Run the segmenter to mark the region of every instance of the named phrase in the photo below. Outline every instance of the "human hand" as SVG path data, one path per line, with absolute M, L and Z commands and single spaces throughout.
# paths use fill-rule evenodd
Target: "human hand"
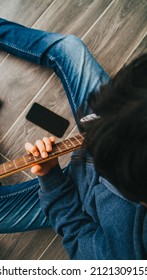
M 49 137 L 51 138 L 45 137 L 41 140 L 40 139 L 36 141 L 35 145 L 30 144 L 32 143 L 27 143 L 25 144 L 25 148 L 27 152 L 27 153 L 32 154 L 32 155 L 37 157 L 37 156 L 41 155 L 42 158 L 47 158 L 48 156 L 48 152 L 52 152 L 52 146 L 55 142 L 56 138 L 53 136 Z M 41 164 L 37 164 L 32 167 L 31 170 L 32 173 L 39 176 L 43 176 L 47 174 L 50 170 L 58 164 L 58 159 L 56 158 Z

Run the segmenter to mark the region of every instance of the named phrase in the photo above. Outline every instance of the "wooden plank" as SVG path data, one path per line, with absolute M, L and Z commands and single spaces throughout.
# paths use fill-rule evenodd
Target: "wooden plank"
M 131 55 L 127 60 L 126 62 L 127 64 L 129 63 L 136 58 L 145 53 L 147 53 L 147 34 L 139 44 L 136 49 L 135 49 Z
M 2 260 L 6 259 L 9 260 L 14 259 L 14 258 L 18 260 L 25 259 L 31 259 L 29 260 L 37 259 L 45 250 L 45 249 L 50 243 L 55 236 L 55 232 L 51 229 L 41 229 L 43 230 L 39 230 L 33 231 L 20 233 L 10 234 L 5 235 L 0 241 L 0 259 Z
M 3 18 L 8 19 L 8 20 L 17 22 L 21 24 L 28 25 L 26 26 L 31 27 L 38 19 L 50 5 L 53 1 L 54 0 L 45 0 L 47 1 L 37 0 L 14 0 L 8 1 L 10 0 L 6 0 L 4 1 L 0 1 L 0 17 Z M 0 52 L 0 64 L 6 56 L 6 53 L 2 52 Z
M 87 31 L 101 15 L 110 4 L 111 4 L 112 0 L 87 0 L 81 1 L 77 0 L 71 1 L 73 0 L 63 0 L 59 1 L 55 1 L 49 11 L 47 10 L 40 19 L 35 25 L 35 28 L 38 28 L 47 31 L 49 31 L 68 34 L 72 33 L 80 37 L 82 37 Z
M 115 74 L 122 66 L 124 62 L 129 55 L 135 47 L 137 47 L 139 41 L 143 38 L 147 31 L 147 1 L 133 0 L 126 0 L 122 1 L 114 1 L 111 6 L 103 16 L 98 20 L 94 26 L 90 31 L 89 35 L 87 35 L 84 41 L 88 46 L 93 54 L 111 76 Z
M 0 241 L 7 235 L 5 234 L 0 234 Z
M 46 10 L 51 4 L 54 0 L 45 0 L 47 1 L 37 0 L 14 0 L 8 1 L 10 0 L 3 0 L 5 1 L 0 1 L 0 17 L 3 18 L 20 23 L 20 24 L 24 24 L 31 27 Z
M 39 91 L 43 86 L 49 77 L 52 72 L 43 68 L 42 69 L 38 66 L 31 63 L 25 61 L 21 61 L 20 59 L 9 56 L 7 60 L 1 65 L 0 70 L 0 81 L 1 85 L 0 94 L 0 98 L 5 101 L 0 111 L 0 133 L 2 138 L 10 126 L 14 123 L 16 119 L 22 112 L 27 105 Z
M 67 253 L 63 247 L 62 242 L 62 238 L 58 235 L 54 240 L 48 248 L 47 246 L 47 248 L 39 258 L 41 260 L 69 260 L 69 258 L 67 254 Z

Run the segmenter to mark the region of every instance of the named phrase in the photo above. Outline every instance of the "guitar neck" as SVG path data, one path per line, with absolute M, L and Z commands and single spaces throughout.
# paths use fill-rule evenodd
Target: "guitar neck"
M 35 157 L 34 156 L 30 154 L 28 155 L 24 155 L 23 157 L 15 159 L 11 161 L 5 162 L 7 163 L 0 164 L 0 179 L 6 177 L 15 173 L 23 170 L 29 168 L 37 163 L 38 164 L 48 161 L 52 159 L 63 155 L 67 153 L 69 153 L 80 148 L 83 142 L 84 137 L 80 134 L 77 135 L 61 142 L 59 142 L 53 145 L 53 148 L 51 153 L 49 153 L 47 158 L 43 159 L 41 156 Z

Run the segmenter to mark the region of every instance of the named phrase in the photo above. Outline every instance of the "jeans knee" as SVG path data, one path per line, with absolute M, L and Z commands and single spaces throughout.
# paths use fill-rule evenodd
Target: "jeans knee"
M 78 37 L 76 35 L 70 34 L 65 36 L 65 41 L 69 44 L 74 45 L 72 46 L 79 45 L 83 46 L 84 45 L 82 40 Z
M 43 59 L 41 64 L 49 66 L 51 65 L 54 69 L 54 70 L 60 67 L 64 67 L 64 71 L 66 66 L 70 67 L 69 66 L 73 69 L 74 67 L 74 71 L 79 71 L 79 67 L 84 63 L 84 59 L 87 53 L 87 49 L 81 39 L 74 35 L 69 35 L 53 34 L 54 40 L 53 44 L 47 50 L 46 55 L 43 62 Z M 47 59 L 46 61 L 46 57 L 50 59 Z M 50 40 L 50 36 L 49 34 L 49 38 Z
M 77 50 L 79 51 L 85 48 L 86 48 L 82 40 L 78 37 L 72 34 L 67 35 L 65 36 L 63 41 L 64 45 L 64 47 L 68 49 L 68 50 L 72 49 L 72 51 L 77 51 Z
M 72 34 L 69 34 L 65 36 L 66 41 L 72 44 L 78 43 L 81 44 L 82 43 L 83 44 L 82 40 L 78 37 L 77 36 Z

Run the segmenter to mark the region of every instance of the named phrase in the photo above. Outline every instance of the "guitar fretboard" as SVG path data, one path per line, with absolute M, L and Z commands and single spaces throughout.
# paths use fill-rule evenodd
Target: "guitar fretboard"
M 7 163 L 0 164 L 0 179 L 30 167 L 31 166 L 35 165 L 37 163 L 42 163 L 46 161 L 50 160 L 54 158 L 70 152 L 80 148 L 83 142 L 84 137 L 80 134 L 77 135 L 61 142 L 57 143 L 53 145 L 52 152 L 48 154 L 48 158 L 43 159 L 40 155 L 37 157 L 34 156 L 30 154 L 28 155 L 24 155 L 23 157 L 15 159 L 11 161 L 5 162 Z

